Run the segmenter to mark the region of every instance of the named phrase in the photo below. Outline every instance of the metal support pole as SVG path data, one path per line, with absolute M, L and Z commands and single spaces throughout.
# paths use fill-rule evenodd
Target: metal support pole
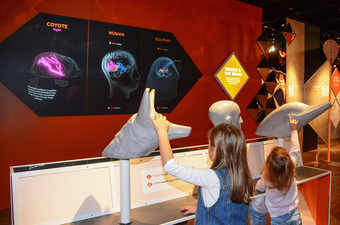
M 279 147 L 283 147 L 284 149 L 285 145 L 285 138 L 278 138 L 278 145 Z
M 330 153 L 331 131 L 331 114 L 332 106 L 329 108 L 329 112 L 328 114 L 329 118 L 328 125 L 328 150 L 327 159 L 329 163 L 330 161 Z M 331 99 L 331 85 L 332 69 L 332 63 L 330 63 L 329 80 L 329 101 L 332 105 Z M 330 57 L 330 62 L 334 62 L 332 60 L 332 57 Z
M 121 195 L 120 204 L 120 208 L 121 220 L 120 224 L 125 225 L 131 224 L 130 207 L 130 160 L 128 159 L 120 159 L 120 197 Z

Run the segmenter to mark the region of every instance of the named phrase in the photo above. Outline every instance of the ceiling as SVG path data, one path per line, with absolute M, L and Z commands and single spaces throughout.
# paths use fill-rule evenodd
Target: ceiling
M 239 0 L 242 2 L 262 8 L 262 12 L 263 16 L 262 20 L 263 22 L 263 26 L 267 26 L 278 31 L 282 31 L 282 24 L 284 24 L 287 18 L 293 19 L 316 27 L 320 27 L 320 40 L 325 41 L 329 39 L 336 39 L 339 44 L 340 38 L 340 0 Z

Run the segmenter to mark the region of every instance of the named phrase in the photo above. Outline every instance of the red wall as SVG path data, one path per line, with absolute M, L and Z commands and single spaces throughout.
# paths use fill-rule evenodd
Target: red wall
M 234 52 L 251 78 L 235 100 L 240 106 L 244 122 L 242 129 L 247 137 L 255 138 L 256 125 L 246 110 L 248 105 L 261 87 L 261 78 L 256 69 L 261 60 L 261 53 L 256 44 L 256 40 L 261 33 L 262 9 L 233 0 L 173 0 L 169 1 L 157 0 L 130 0 L 122 1 L 112 0 L 108 1 L 104 0 L 16 0 L 16 1 L 0 1 L 0 43 L 5 39 L 40 12 L 78 18 L 172 32 L 202 73 L 202 77 L 167 118 L 172 122 L 193 127 L 191 135 L 187 138 L 172 141 L 172 147 L 182 147 L 195 145 L 206 144 L 206 132 L 213 126 L 208 117 L 208 110 L 211 104 L 220 100 L 227 100 L 228 96 L 218 84 L 213 75 L 230 54 Z M 9 167 L 14 166 L 101 156 L 101 152 L 125 123 L 131 115 L 79 116 L 49 117 L 39 117 L 0 82 L 0 200 L 0 209 L 10 208 L 10 196 Z

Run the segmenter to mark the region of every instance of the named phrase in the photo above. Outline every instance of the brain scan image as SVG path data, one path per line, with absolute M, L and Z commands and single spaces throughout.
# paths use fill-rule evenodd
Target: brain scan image
M 43 78 L 68 78 L 79 77 L 81 74 L 81 72 L 75 61 L 69 57 L 53 52 L 46 52 L 42 53 L 35 57 L 33 64 L 31 68 L 31 72 L 34 77 Z
M 109 84 L 110 90 L 109 98 L 117 97 L 126 99 L 129 98 L 131 92 L 136 90 L 138 87 L 140 76 L 137 70 L 137 67 L 135 59 L 132 54 L 124 50 L 116 50 L 108 53 L 103 57 L 101 65 L 103 72 L 107 79 Z
M 160 57 L 154 61 L 150 69 L 147 79 L 146 83 L 146 87 L 152 89 L 156 89 L 157 94 L 155 101 L 163 101 L 172 100 L 177 97 L 177 93 L 179 77 L 181 62 L 178 60 L 172 60 L 167 57 Z

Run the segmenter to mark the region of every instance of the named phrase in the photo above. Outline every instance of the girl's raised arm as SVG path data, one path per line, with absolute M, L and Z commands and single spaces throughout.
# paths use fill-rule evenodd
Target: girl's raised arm
M 153 124 L 158 135 L 159 146 L 163 167 L 170 159 L 174 158 L 173 154 L 168 137 L 168 130 L 170 126 L 170 124 L 166 117 L 161 114 L 159 114 L 155 112 L 155 119 L 153 119 L 152 115 L 150 115 L 150 119 Z
M 294 119 L 292 119 L 289 115 L 289 119 L 290 125 L 289 123 L 291 131 L 293 131 L 297 130 L 298 121 Z

